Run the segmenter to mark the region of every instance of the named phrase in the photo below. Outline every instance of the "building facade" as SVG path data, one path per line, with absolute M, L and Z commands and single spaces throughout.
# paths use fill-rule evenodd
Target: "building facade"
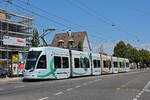
M 0 66 L 8 66 L 9 63 L 9 65 L 10 67 L 10 64 L 19 63 L 19 64 L 25 62 L 23 61 L 28 51 L 28 50 L 31 46 L 32 33 L 33 27 L 33 19 L 31 18 L 16 14 L 10 13 L 0 9 Z M 7 63 L 7 65 L 5 62 L 5 64 L 2 62 L 6 61 Z
M 65 48 L 67 49 L 78 50 L 82 51 L 87 52 L 91 51 L 90 43 L 89 42 L 87 32 L 83 31 L 85 32 L 73 32 L 69 31 L 66 33 L 61 33 L 55 34 L 54 38 L 53 39 L 51 44 L 49 45 L 56 47 Z

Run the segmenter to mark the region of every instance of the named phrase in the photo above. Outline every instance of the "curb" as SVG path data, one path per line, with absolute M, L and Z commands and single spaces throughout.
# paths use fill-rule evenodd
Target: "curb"
M 23 77 L 19 77 L 15 78 L 8 78 L 0 79 L 0 84 L 11 82 L 22 81 L 23 79 Z

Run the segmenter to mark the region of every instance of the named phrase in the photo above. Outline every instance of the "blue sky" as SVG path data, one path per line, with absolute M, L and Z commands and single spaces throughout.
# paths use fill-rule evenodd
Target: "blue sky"
M 65 31 L 69 30 L 69 26 L 73 31 L 87 31 L 90 42 L 93 48 L 97 49 L 103 44 L 104 51 L 109 54 L 112 54 L 114 45 L 119 41 L 122 40 L 126 42 L 124 43 L 129 43 L 139 49 L 144 48 L 150 50 L 150 27 L 149 29 L 150 23 L 150 8 L 149 3 L 150 5 L 150 0 L 29 0 L 31 5 L 33 5 L 42 9 L 50 13 L 48 14 L 35 8 L 22 3 L 17 0 L 12 0 L 12 2 L 18 5 L 34 12 L 43 16 L 46 16 L 49 20 L 46 19 L 42 17 L 36 16 L 38 15 L 33 15 L 35 19 L 35 27 L 37 27 L 39 31 L 39 33 L 42 33 L 42 29 L 47 28 L 56 28 L 56 31 L 49 34 L 46 38 L 48 43 L 50 43 L 55 33 L 67 32 Z M 10 4 L 10 9 L 8 10 L 16 11 L 20 9 L 16 7 L 13 7 L 17 10 L 12 10 Z M 23 11 L 22 11 L 25 16 L 29 12 Z M 29 1 L 27 0 L 20 0 L 23 1 Z M 112 24 L 116 24 L 113 27 Z M 63 20 L 61 19 L 65 19 L 65 21 Z M 51 16 L 54 15 L 56 16 Z

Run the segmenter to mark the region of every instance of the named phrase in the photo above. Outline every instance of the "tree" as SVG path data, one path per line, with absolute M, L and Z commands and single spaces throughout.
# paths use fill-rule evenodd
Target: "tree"
M 78 45 L 78 50 L 80 51 L 84 50 L 83 49 L 81 42 L 79 40 Z
M 118 43 L 117 44 L 114 48 L 114 54 L 113 55 L 117 57 L 125 57 L 123 58 L 127 57 L 127 48 L 126 44 L 122 41 L 121 41 Z
M 35 27 L 33 30 L 33 34 L 31 42 L 32 43 L 32 47 L 38 47 L 40 43 L 38 31 Z
M 146 66 L 150 65 L 150 52 L 146 50 L 142 49 L 143 50 L 139 50 L 140 55 L 142 59 L 141 60 L 142 63 L 148 65 Z

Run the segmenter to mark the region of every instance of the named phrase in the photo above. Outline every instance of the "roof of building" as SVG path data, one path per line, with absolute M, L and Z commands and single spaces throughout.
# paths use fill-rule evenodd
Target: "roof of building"
M 71 34 L 68 33 L 70 32 L 65 33 L 61 33 L 55 34 L 55 35 L 51 44 L 49 45 L 56 47 L 58 47 L 58 42 L 63 41 L 63 46 L 61 47 L 65 48 L 68 48 L 68 41 L 73 41 L 73 48 L 77 48 L 78 46 L 79 40 L 83 46 L 84 39 L 86 35 L 88 40 L 87 31 L 86 33 L 86 31 L 82 31 L 84 32 L 71 32 Z M 88 41 L 89 47 L 90 47 L 89 41 Z

